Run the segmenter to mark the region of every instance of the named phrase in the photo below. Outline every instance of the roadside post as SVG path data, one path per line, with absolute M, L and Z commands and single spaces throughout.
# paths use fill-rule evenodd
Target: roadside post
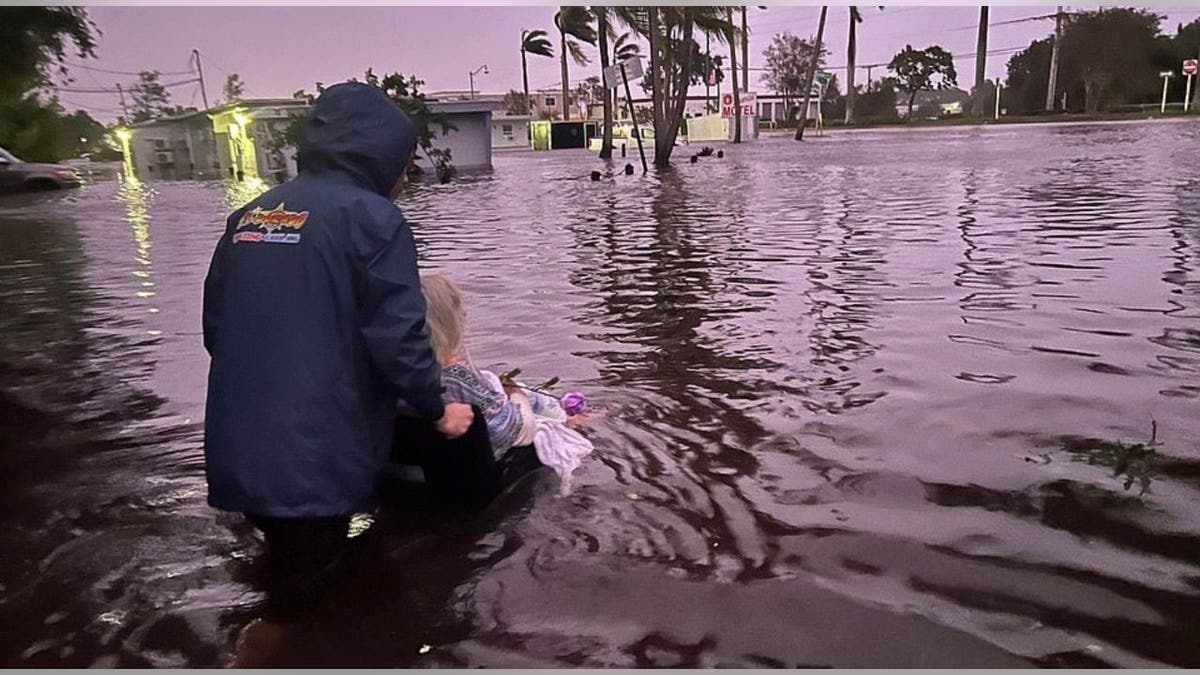
M 1170 70 L 1162 71 L 1158 74 L 1163 80 L 1163 86 L 1160 110 L 1160 114 L 1165 114 L 1167 99 L 1168 87 L 1169 79 L 1175 74 Z
M 648 172 L 648 166 L 645 154 L 641 131 L 634 111 L 629 83 L 629 77 L 637 78 L 643 76 L 644 72 L 639 56 L 628 59 L 622 60 L 603 71 L 606 88 L 615 89 L 623 83 L 626 96 L 627 109 L 634 128 L 644 173 Z M 620 84 L 617 77 L 618 73 L 620 77 Z

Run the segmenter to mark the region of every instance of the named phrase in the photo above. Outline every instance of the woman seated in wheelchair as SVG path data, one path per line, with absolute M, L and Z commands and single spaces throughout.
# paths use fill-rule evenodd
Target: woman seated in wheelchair
M 444 399 L 448 402 L 465 403 L 477 407 L 484 417 L 493 454 L 498 460 L 511 448 L 533 445 L 539 417 L 564 422 L 570 419 L 556 398 L 525 388 L 490 371 L 477 368 L 470 360 L 465 346 L 466 308 L 461 290 L 442 273 L 430 273 L 421 276 L 422 286 L 427 305 L 426 323 L 433 349 L 442 368 Z

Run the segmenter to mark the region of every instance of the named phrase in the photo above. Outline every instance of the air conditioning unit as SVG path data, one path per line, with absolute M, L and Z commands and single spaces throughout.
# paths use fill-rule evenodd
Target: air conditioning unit
M 173 153 L 169 152 L 160 152 L 156 154 L 157 162 L 161 164 L 166 164 L 173 163 Z
M 154 139 L 153 144 L 156 149 L 162 149 L 167 147 L 167 142 L 163 139 Z

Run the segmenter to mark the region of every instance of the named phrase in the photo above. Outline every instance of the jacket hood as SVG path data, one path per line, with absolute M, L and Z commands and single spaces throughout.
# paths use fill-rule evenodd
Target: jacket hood
M 316 101 L 304 130 L 297 157 L 298 168 L 302 171 L 317 170 L 338 170 L 349 174 L 378 194 L 387 196 L 406 168 L 408 161 L 417 144 L 417 127 L 404 112 L 378 88 L 366 84 L 350 82 L 327 88 Z

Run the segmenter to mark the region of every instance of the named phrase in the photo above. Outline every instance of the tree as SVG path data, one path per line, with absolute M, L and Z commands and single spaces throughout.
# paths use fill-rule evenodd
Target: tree
M 553 57 L 553 47 L 547 36 L 547 32 L 543 30 L 523 30 L 521 40 L 521 56 L 522 62 L 523 88 L 525 99 L 525 110 L 532 110 L 532 101 L 530 97 L 527 67 L 527 53 L 545 57 Z
M 28 92 L 49 82 L 50 75 L 56 69 L 59 74 L 66 75 L 67 71 L 62 61 L 70 45 L 74 45 L 79 58 L 94 57 L 95 41 L 95 26 L 87 19 L 87 9 L 80 7 L 0 7 L 0 99 L 17 100 Z
M 1060 50 L 1060 64 L 1063 73 L 1071 73 L 1074 84 L 1082 90 L 1086 113 L 1096 113 L 1102 105 L 1121 100 L 1132 102 L 1141 100 L 1154 92 L 1161 84 L 1154 72 L 1153 55 L 1156 51 L 1161 16 L 1147 10 L 1114 7 L 1099 11 L 1079 12 L 1066 17 Z
M 160 82 L 160 73 L 156 71 L 140 71 L 139 80 L 130 90 L 132 101 L 132 121 L 136 123 L 156 118 L 165 115 L 169 107 L 169 94 Z
M 1186 57 L 1195 58 L 1200 47 L 1200 20 L 1179 28 L 1174 38 L 1161 35 L 1159 28 L 1160 17 L 1149 11 L 1107 7 L 1103 12 L 1093 11 L 1077 12 L 1065 17 L 1061 39 L 1057 91 L 1066 94 L 1069 109 L 1092 113 L 1113 105 L 1156 102 L 1161 94 L 1161 81 L 1157 75 L 1160 70 L 1179 68 L 1179 61 Z M 1046 38 L 1033 41 L 1026 49 L 1012 56 L 1007 65 L 1008 106 L 1022 112 L 1035 112 L 1043 109 L 1050 63 L 1051 41 Z M 1182 98 L 1183 78 L 1174 78 L 1169 95 L 1174 101 Z M 1120 45 L 1120 49 L 1112 49 L 1111 45 Z
M 502 108 L 507 115 L 530 115 L 529 100 L 521 91 L 511 90 L 504 95 L 501 103 Z
M 765 71 L 761 78 L 763 82 L 775 92 L 784 96 L 787 107 L 791 109 L 793 100 L 801 93 L 809 71 L 813 68 L 814 54 L 813 44 L 788 32 L 774 35 L 771 44 L 763 53 L 765 61 Z M 828 51 L 822 50 L 820 58 L 816 59 L 816 67 L 820 68 Z
M 857 114 L 864 119 L 893 120 L 897 118 L 896 108 L 897 94 L 897 87 L 895 79 L 890 77 L 886 77 L 870 83 L 865 91 L 859 94 L 857 101 Z
M 1045 38 L 1032 42 L 1028 48 L 1012 56 L 1007 63 L 1006 85 L 1003 94 L 1006 101 L 1006 107 L 1017 114 L 1031 114 L 1042 110 L 1048 82 L 1052 47 L 1052 38 Z
M 49 84 L 54 73 L 66 78 L 68 71 L 62 62 L 73 44 L 79 58 L 94 57 L 94 26 L 87 18 L 86 9 L 78 7 L 32 7 L 0 7 L 0 145 L 29 161 L 55 161 L 95 149 L 91 145 L 103 135 L 103 129 L 83 111 L 67 116 L 56 98 L 47 96 L 37 91 Z
M 244 92 L 244 84 L 237 73 L 232 73 L 227 76 L 223 91 L 223 102 L 228 103 L 242 100 Z
M 650 46 L 650 67 L 646 75 L 651 87 L 655 139 L 655 165 L 661 167 L 668 166 L 683 119 L 688 89 L 693 76 L 694 57 L 699 51 L 699 44 L 695 39 L 698 34 L 710 36 L 720 42 L 725 42 L 730 34 L 736 34 L 737 28 L 731 25 L 726 7 L 700 6 L 651 6 L 640 8 L 646 18 L 645 25 Z
M 80 156 L 83 152 L 95 152 L 103 148 L 103 140 L 106 133 L 105 127 L 82 111 L 67 115 L 56 98 L 42 100 L 33 94 L 20 99 L 0 98 L 0 145 L 26 161 L 39 162 L 55 162 L 65 158 Z
M 889 64 L 888 69 L 893 72 L 900 87 L 908 93 L 907 116 L 911 119 L 914 99 L 918 91 L 931 91 L 956 85 L 957 74 L 954 67 L 952 55 L 936 44 L 923 50 L 916 50 L 910 45 L 906 45 L 905 49 L 895 55 Z
M 437 135 L 436 128 L 440 127 L 440 135 L 445 135 L 456 128 L 444 115 L 433 111 L 429 106 L 426 96 L 420 89 L 425 83 L 415 76 L 392 73 L 381 78 L 368 68 L 364 77 L 364 83 L 380 89 L 403 110 L 407 113 L 417 127 L 419 148 L 431 162 L 440 180 L 447 183 L 454 172 L 450 150 L 433 147 Z M 308 119 L 308 115 L 297 115 L 292 117 L 282 132 L 273 136 L 270 143 L 272 150 L 279 151 L 288 146 L 299 147 Z M 295 97 L 312 98 L 302 90 L 297 92 Z M 323 83 L 317 83 L 316 88 L 319 93 L 324 91 Z M 358 78 L 351 78 L 347 81 L 358 82 Z
M 555 24 L 560 34 L 560 49 L 562 101 L 563 120 L 570 120 L 570 93 L 568 55 L 580 66 L 586 65 L 589 61 L 580 43 L 595 44 L 598 38 L 591 24 L 593 17 L 586 7 L 578 6 L 563 6 L 555 15 Z

